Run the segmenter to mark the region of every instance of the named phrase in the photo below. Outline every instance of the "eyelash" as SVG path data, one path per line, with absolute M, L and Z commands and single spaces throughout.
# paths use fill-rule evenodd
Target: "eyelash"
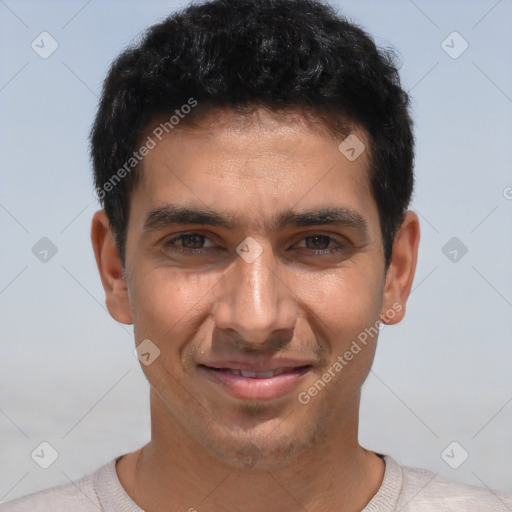
M 164 247 L 170 247 L 174 251 L 184 254 L 200 255 L 207 254 L 209 250 L 215 249 L 215 247 L 195 249 L 186 248 L 175 245 L 175 242 L 191 236 L 196 236 L 201 237 L 205 240 L 209 240 L 208 236 L 195 232 L 190 232 L 188 233 L 183 233 L 165 242 Z M 333 254 L 346 249 L 348 244 L 341 242 L 337 242 L 339 244 L 337 247 L 329 249 L 319 249 L 319 250 L 304 248 L 300 248 L 311 251 L 310 254 L 319 255 Z M 299 242 L 316 237 L 324 237 L 329 239 L 329 243 L 336 242 L 336 239 L 332 236 L 321 234 L 313 234 L 302 238 Z

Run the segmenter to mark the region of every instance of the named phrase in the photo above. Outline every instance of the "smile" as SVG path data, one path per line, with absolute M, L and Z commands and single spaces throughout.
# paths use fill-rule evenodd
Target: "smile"
M 203 375 L 211 382 L 217 385 L 217 389 L 224 393 L 226 392 L 234 398 L 249 400 L 268 400 L 277 398 L 284 395 L 294 389 L 302 379 L 305 374 L 309 372 L 312 366 L 308 365 L 297 367 L 284 367 L 263 371 L 257 371 L 243 370 L 235 368 L 216 368 L 203 365 L 198 366 Z
M 232 375 L 240 375 L 246 378 L 253 378 L 262 379 L 274 377 L 281 374 L 285 373 L 289 373 L 295 370 L 295 368 L 279 368 L 281 369 L 270 370 L 261 372 L 251 371 L 246 371 L 235 369 L 217 369 L 217 370 L 226 372 Z

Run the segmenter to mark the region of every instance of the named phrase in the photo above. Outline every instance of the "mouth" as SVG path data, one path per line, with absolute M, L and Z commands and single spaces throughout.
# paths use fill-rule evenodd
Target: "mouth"
M 264 369 L 260 371 L 246 369 L 226 367 L 217 367 L 200 364 L 198 368 L 205 377 L 211 382 L 217 385 L 222 392 L 226 392 L 234 398 L 249 400 L 268 400 L 277 398 L 288 393 L 295 388 L 307 373 L 312 369 L 312 365 L 290 366 L 286 366 L 270 369 Z

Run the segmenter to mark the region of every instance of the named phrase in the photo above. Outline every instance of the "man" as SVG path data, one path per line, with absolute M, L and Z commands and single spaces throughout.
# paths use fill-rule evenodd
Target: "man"
M 407 99 L 390 56 L 377 50 L 370 37 L 323 5 L 309 0 L 215 0 L 188 8 L 149 30 L 141 44 L 122 53 L 109 72 L 91 138 L 97 194 L 105 207 L 92 218 L 92 240 L 109 312 L 119 322 L 133 324 L 138 354 L 151 387 L 152 438 L 148 445 L 113 461 L 78 482 L 25 497 L 0 508 L 7 511 L 251 511 L 503 511 L 512 508 L 512 496 L 449 482 L 425 470 L 402 467 L 390 457 L 366 450 L 358 443 L 358 416 L 361 387 L 370 370 L 381 324 L 396 324 L 403 318 L 415 271 L 419 238 L 419 218 L 407 209 L 413 189 L 413 140 Z

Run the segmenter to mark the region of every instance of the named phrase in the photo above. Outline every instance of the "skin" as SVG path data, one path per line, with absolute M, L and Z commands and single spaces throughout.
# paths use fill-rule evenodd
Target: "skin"
M 196 509 L 200 512 L 243 509 L 250 512 L 285 511 L 361 511 L 382 484 L 385 466 L 380 457 L 358 445 L 358 419 L 361 387 L 371 368 L 378 336 L 374 336 L 306 406 L 298 401 L 298 394 L 311 388 L 347 350 L 358 335 L 385 315 L 383 323 L 394 324 L 402 319 L 415 272 L 420 226 L 416 214 L 408 212 L 395 240 L 391 264 L 386 270 L 377 207 L 369 188 L 367 151 L 351 162 L 337 148 L 343 137 L 336 137 L 318 125 L 310 126 L 297 114 L 281 117 L 263 110 L 245 117 L 226 110 L 216 112 L 196 125 L 173 131 L 145 157 L 142 182 L 132 191 L 124 269 L 104 211 L 96 212 L 92 224 L 92 240 L 109 312 L 118 322 L 133 324 L 137 344 L 148 338 L 161 352 L 149 366 L 141 365 L 151 386 L 152 438 L 146 446 L 119 459 L 116 473 L 129 496 L 146 511 Z M 292 390 L 276 398 L 261 400 L 235 398 L 203 375 L 198 364 L 217 359 L 241 358 L 252 361 L 268 361 L 283 356 L 312 364 Z M 198 223 L 162 224 L 147 230 L 144 226 L 149 213 L 170 203 L 236 217 L 238 226 L 229 228 Z M 360 214 L 367 226 L 366 232 L 355 226 L 328 224 L 276 227 L 271 221 L 283 211 L 319 210 L 325 208 L 345 208 Z M 250 235 L 263 251 L 251 264 L 238 255 L 235 249 Z M 365 132 L 355 129 L 354 134 L 369 147 Z M 201 236 L 176 238 L 191 232 Z

